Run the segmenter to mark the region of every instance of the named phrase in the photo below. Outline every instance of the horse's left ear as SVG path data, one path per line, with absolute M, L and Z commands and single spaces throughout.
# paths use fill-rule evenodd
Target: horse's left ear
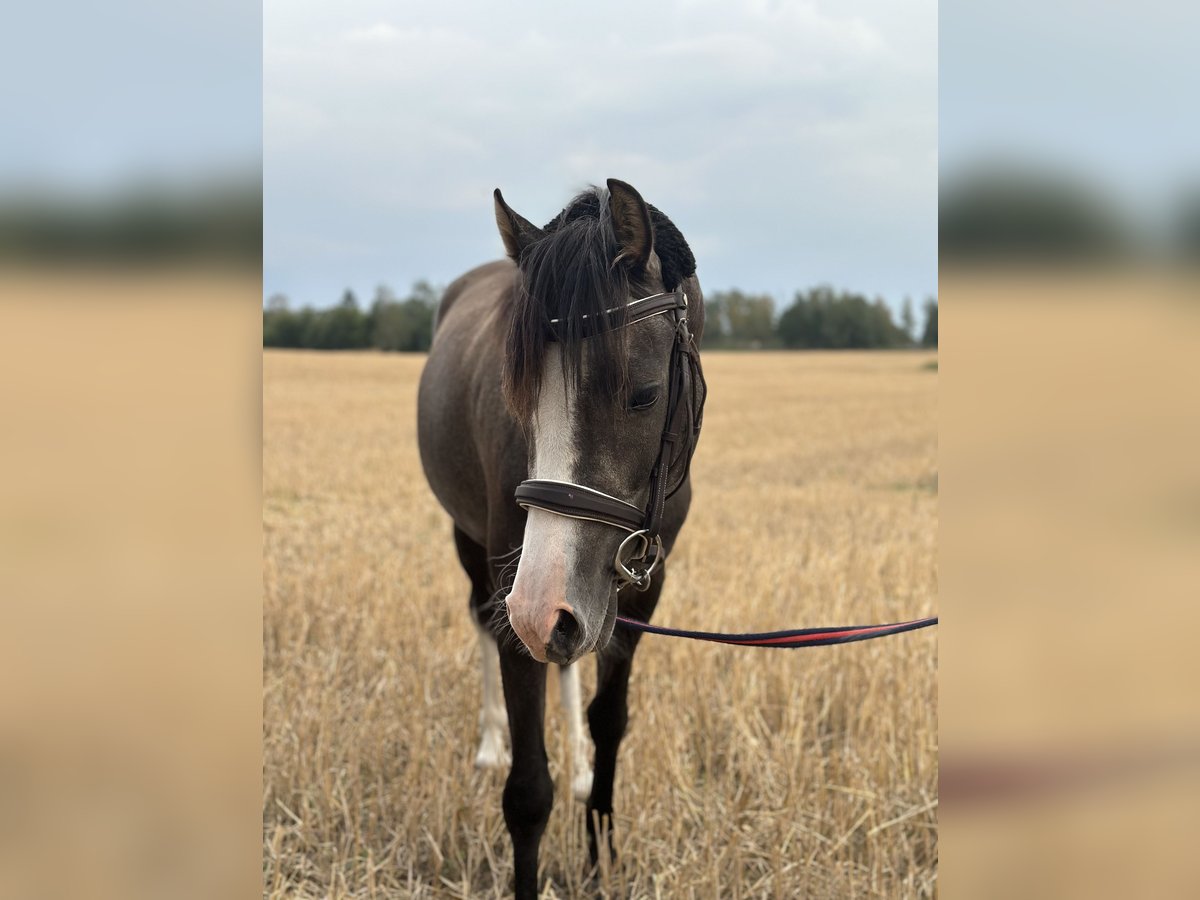
M 607 179 L 612 224 L 618 247 L 618 255 L 614 262 L 622 262 L 636 270 L 642 269 L 648 261 L 653 248 L 653 229 L 648 206 L 638 192 L 631 185 L 616 179 Z

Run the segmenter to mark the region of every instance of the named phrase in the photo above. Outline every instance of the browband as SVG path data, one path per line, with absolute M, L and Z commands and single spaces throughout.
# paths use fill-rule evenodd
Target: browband
M 588 336 L 617 327 L 632 325 L 658 315 L 678 309 L 687 310 L 687 297 L 684 291 L 678 290 L 653 295 L 605 310 L 600 314 L 579 316 L 584 328 L 584 334 Z M 553 318 L 549 320 L 551 340 L 559 340 L 557 329 L 562 323 L 562 318 Z M 616 317 L 621 311 L 625 311 L 624 321 Z

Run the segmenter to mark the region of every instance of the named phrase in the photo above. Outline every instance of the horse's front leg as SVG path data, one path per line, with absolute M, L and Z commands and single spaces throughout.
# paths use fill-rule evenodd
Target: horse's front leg
M 586 802 L 590 795 L 592 784 L 592 770 L 589 763 L 588 742 L 583 729 L 583 709 L 578 671 L 578 663 L 559 668 L 561 703 L 568 731 L 572 793 L 578 801 Z
M 515 892 L 517 900 L 532 900 L 537 897 L 538 865 L 538 847 L 553 805 L 553 783 L 549 774 L 544 739 L 544 719 L 547 666 L 532 659 L 519 648 L 501 647 L 500 664 L 509 724 L 512 756 L 512 767 L 503 793 L 503 810 L 514 848 Z
M 619 746 L 625 734 L 628 720 L 627 692 L 633 658 L 640 636 L 637 632 L 616 634 L 609 646 L 598 654 L 596 695 L 588 708 L 588 721 L 595 749 L 594 769 L 591 793 L 586 806 L 586 824 L 591 864 L 595 866 L 599 859 L 599 838 L 597 828 L 606 835 L 610 860 L 614 854 L 612 830 L 613 792 Z M 630 607 L 622 612 L 648 621 L 661 593 L 665 573 L 660 568 L 646 593 L 637 595 Z

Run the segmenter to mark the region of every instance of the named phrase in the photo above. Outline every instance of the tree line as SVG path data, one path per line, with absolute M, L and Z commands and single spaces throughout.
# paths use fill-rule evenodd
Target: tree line
M 423 279 L 413 285 L 407 297 L 401 299 L 386 285 L 379 286 L 370 307 L 364 312 L 352 290 L 346 290 L 337 304 L 329 309 L 315 309 L 307 306 L 297 310 L 292 309 L 286 296 L 277 293 L 268 300 L 263 313 L 263 347 L 319 349 L 362 349 L 373 348 L 386 351 L 421 352 L 428 350 L 432 341 L 433 319 L 441 293 Z
M 721 349 L 891 349 L 918 347 L 937 348 L 937 299 L 925 299 L 919 331 L 911 298 L 905 298 L 898 323 L 893 320 L 891 310 L 883 300 L 822 285 L 796 294 L 792 303 L 777 316 L 774 299 L 768 294 L 748 294 L 735 290 L 713 292 L 705 298 L 705 347 Z M 346 290 L 339 303 L 329 309 L 292 309 L 287 298 L 278 294 L 269 298 L 263 313 L 263 346 L 270 347 L 321 349 L 377 349 L 387 351 L 423 352 L 430 347 L 434 315 L 441 292 L 425 281 L 417 281 L 403 299 L 385 285 L 378 286 L 371 305 L 364 311 L 352 291 Z
M 937 300 L 931 296 L 923 304 L 924 320 L 918 332 L 912 298 L 904 298 L 899 323 L 893 320 L 891 309 L 882 298 L 871 299 L 859 293 L 836 290 L 826 284 L 795 293 L 792 303 L 777 316 L 773 297 L 767 294 L 747 294 L 737 290 L 721 291 L 706 295 L 704 345 L 708 347 L 738 349 L 890 349 L 937 346 Z

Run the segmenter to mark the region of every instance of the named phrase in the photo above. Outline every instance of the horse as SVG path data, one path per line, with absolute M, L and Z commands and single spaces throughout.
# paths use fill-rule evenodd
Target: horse
M 418 440 L 422 464 L 432 492 L 452 519 L 456 552 L 470 583 L 469 605 L 482 654 L 482 699 L 477 767 L 510 767 L 501 800 L 513 848 L 515 896 L 536 897 L 538 848 L 554 802 L 543 730 L 548 665 L 557 665 L 570 740 L 572 793 L 584 803 L 591 866 L 596 867 L 601 849 L 613 857 L 612 804 L 618 749 L 627 728 L 627 685 L 640 634 L 614 629 L 618 614 L 649 622 L 663 590 L 667 560 L 691 505 L 690 459 L 699 435 L 705 389 L 698 353 L 704 325 L 704 304 L 691 249 L 676 226 L 626 182 L 612 179 L 582 192 L 542 229 L 509 208 L 498 188 L 493 195 L 496 222 L 507 257 L 470 270 L 448 286 L 436 312 L 435 332 L 418 391 Z M 588 764 L 576 663 L 590 651 L 597 657 L 596 694 L 586 709 L 595 769 Z

